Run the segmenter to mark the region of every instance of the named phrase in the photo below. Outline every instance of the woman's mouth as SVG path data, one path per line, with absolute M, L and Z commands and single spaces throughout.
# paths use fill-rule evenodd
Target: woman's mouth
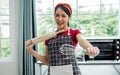
M 63 23 L 59 22 L 57 24 L 59 25 L 63 25 L 65 23 L 61 22 Z

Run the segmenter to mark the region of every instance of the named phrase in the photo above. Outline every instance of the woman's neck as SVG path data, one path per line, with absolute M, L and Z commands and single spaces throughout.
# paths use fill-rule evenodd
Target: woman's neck
M 70 28 L 68 27 L 61 29 L 58 28 L 57 31 L 64 30 L 66 31 Z

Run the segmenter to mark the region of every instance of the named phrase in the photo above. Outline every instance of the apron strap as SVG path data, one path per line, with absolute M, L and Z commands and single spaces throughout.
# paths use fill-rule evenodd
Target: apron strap
M 68 34 L 66 35 L 70 35 L 70 28 L 68 28 Z

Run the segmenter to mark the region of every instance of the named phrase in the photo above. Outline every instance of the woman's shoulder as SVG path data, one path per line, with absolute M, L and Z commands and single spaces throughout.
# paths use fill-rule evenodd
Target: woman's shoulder
M 81 35 L 81 31 L 78 29 L 70 29 L 70 33 L 78 34 L 79 32 Z

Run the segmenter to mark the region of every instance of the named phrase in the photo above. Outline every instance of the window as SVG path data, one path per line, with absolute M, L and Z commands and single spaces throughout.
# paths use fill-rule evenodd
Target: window
M 10 28 L 9 15 L 9 0 L 1 0 L 0 3 L 0 60 L 3 59 L 9 58 L 11 54 L 10 47 Z
M 119 0 L 91 0 L 91 2 L 88 0 L 73 0 L 75 1 L 69 0 L 36 0 L 36 7 L 37 25 L 37 35 L 42 35 L 50 31 L 51 31 L 55 30 L 56 26 L 54 20 L 54 8 L 56 4 L 60 2 L 64 2 L 69 3 L 72 7 L 73 12 L 72 19 L 70 21 L 70 26 L 71 28 L 75 28 L 80 29 L 83 34 L 84 37 L 89 38 L 118 38 L 120 35 L 120 29 L 119 31 L 120 25 L 119 15 L 120 11 L 119 6 Z M 44 47 L 42 42 L 39 46 L 40 53 L 43 53 Z
M 90 0 L 78 0 L 78 17 L 77 21 L 79 25 L 78 24 L 78 28 L 84 31 L 85 32 L 85 36 L 87 37 L 89 36 L 93 38 L 113 38 L 111 37 L 118 38 L 116 37 L 120 36 L 118 28 L 120 27 L 119 22 L 119 0 L 108 0 L 110 1 L 106 0 L 92 0 L 92 2 L 87 2 Z

